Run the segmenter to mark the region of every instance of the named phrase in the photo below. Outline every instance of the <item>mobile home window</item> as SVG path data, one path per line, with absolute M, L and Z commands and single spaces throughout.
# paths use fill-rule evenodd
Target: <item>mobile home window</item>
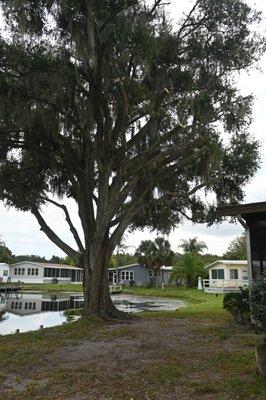
M 238 279 L 238 269 L 230 269 L 230 279 Z
M 134 271 L 122 271 L 121 274 L 121 279 L 124 280 L 131 281 L 129 280 L 134 280 Z
M 14 271 L 14 275 L 17 275 L 17 268 L 15 268 Z
M 35 271 L 35 275 L 38 275 L 38 268 L 36 268 Z
M 27 274 L 30 275 L 31 273 L 31 268 L 28 268 Z
M 25 268 L 22 268 L 22 275 L 25 275 Z
M 224 269 L 215 269 L 211 271 L 212 279 L 224 279 Z

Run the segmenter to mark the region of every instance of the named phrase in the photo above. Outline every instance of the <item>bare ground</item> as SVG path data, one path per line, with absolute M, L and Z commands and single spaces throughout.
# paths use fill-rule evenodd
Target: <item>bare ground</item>
M 165 318 L 145 318 L 125 323 L 107 324 L 102 332 L 98 333 L 75 344 L 69 344 L 40 356 L 39 362 L 19 372 L 14 371 L 3 379 L 0 394 L 0 400 L 40 400 L 185 400 L 189 399 L 202 400 L 264 399 L 263 389 L 251 389 L 257 383 L 261 385 L 252 356 L 254 350 L 248 333 L 229 324 L 225 325 L 209 320 Z M 248 385 L 244 392 L 241 385 Z

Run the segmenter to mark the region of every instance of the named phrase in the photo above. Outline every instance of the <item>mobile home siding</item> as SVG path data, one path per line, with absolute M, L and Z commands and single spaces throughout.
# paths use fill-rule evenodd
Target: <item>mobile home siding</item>
M 37 263 L 28 261 L 24 261 L 9 266 L 9 274 L 12 282 L 37 283 L 51 283 L 55 277 L 59 283 L 69 283 L 73 282 L 82 283 L 82 270 L 76 267 L 72 267 L 67 265 L 43 263 Z

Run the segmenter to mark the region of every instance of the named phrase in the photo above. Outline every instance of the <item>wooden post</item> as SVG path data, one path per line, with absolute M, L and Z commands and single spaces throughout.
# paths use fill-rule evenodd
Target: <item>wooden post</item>
M 247 253 L 248 269 L 248 275 L 249 285 L 251 288 L 253 278 L 252 275 L 252 266 L 251 251 L 250 236 L 250 232 L 248 227 L 247 227 L 245 232 L 246 242 Z

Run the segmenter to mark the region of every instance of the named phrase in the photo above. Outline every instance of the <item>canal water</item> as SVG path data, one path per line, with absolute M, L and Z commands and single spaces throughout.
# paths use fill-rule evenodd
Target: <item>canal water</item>
M 45 328 L 63 324 L 69 321 L 68 317 L 64 314 L 64 310 L 81 308 L 83 305 L 83 294 L 73 294 L 65 293 L 55 294 L 20 292 L 22 293 L 12 293 L 5 295 L 0 295 L 0 335 L 4 335 L 13 333 L 18 329 L 22 332 L 37 330 L 41 325 Z M 145 296 L 137 296 L 122 294 L 112 295 L 112 299 L 117 308 L 122 311 L 132 313 L 136 313 L 144 311 L 171 311 L 183 307 L 184 303 L 178 300 Z

